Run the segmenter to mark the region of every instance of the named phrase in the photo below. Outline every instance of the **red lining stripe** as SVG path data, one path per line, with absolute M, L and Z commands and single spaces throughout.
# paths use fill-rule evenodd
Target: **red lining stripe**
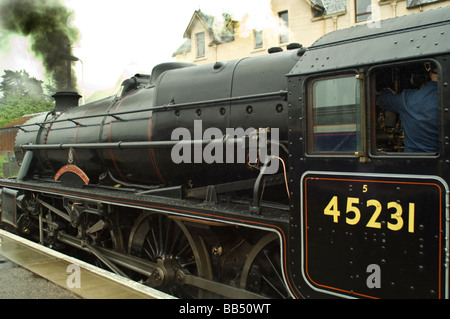
M 153 149 L 151 148 L 149 148 L 149 153 L 152 164 L 155 171 L 161 183 L 166 184 L 166 182 L 161 173 L 160 172 L 155 159 Z M 150 112 L 148 124 L 148 130 L 147 135 L 149 143 L 151 140 L 152 120 L 152 112 Z
M 74 149 L 74 157 L 76 161 L 76 162 L 81 169 L 84 170 L 84 168 L 78 154 L 78 150 L 76 149 Z M 76 145 L 77 141 L 77 138 L 79 129 L 81 125 L 81 123 L 80 121 L 77 125 L 77 126 L 74 138 L 74 142 Z M 86 109 L 82 116 L 85 116 L 88 111 L 90 110 L 93 105 L 92 105 L 87 108 Z
M 56 120 L 64 113 L 60 113 L 53 121 L 48 128 L 48 132 L 46 133 L 45 144 L 48 144 L 48 139 L 51 132 L 51 130 Z M 57 170 L 51 164 L 48 152 L 48 150 L 46 150 L 45 152 L 46 154 L 46 158 L 47 164 L 56 174 Z
M 112 161 L 116 171 L 122 179 L 126 181 L 127 180 L 120 170 L 114 157 L 114 153 L 112 149 L 109 150 L 109 151 L 111 158 Z M 132 91 L 121 100 L 117 105 L 114 111 L 115 112 L 117 112 L 121 104 L 133 93 L 135 92 L 133 91 Z M 112 138 L 111 139 L 112 129 L 112 125 L 114 121 L 114 118 L 110 121 L 109 125 L 108 142 L 111 142 Z

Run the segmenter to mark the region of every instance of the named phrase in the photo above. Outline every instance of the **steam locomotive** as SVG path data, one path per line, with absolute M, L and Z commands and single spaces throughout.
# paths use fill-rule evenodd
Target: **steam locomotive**
M 450 7 L 382 21 L 377 25 L 361 25 L 327 34 L 308 48 L 290 44 L 287 50 L 261 56 L 200 66 L 176 62 L 157 65 L 150 75 L 138 74 L 125 81 L 115 96 L 78 107 L 78 93 L 62 92 L 55 95 L 56 106 L 53 112 L 37 115 L 16 129 L 15 154 L 21 165 L 17 178 L 0 180 L 2 227 L 59 250 L 73 249 L 91 256 L 105 268 L 181 298 L 449 298 L 449 139 Z M 419 89 L 427 79 L 427 68 L 432 63 L 438 70 L 439 153 L 404 153 L 404 135 L 401 117 L 378 106 L 376 97 L 381 88 L 389 87 L 398 93 L 408 89 Z

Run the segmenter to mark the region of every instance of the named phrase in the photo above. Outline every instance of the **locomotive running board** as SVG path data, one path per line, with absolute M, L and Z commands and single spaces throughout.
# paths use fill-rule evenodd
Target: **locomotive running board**
M 184 195 L 188 198 L 204 199 L 210 203 L 217 203 L 217 194 L 221 194 L 229 192 L 250 189 L 254 188 L 257 178 L 252 179 L 211 185 L 186 190 Z M 276 175 L 270 176 L 269 175 L 265 176 L 265 185 L 268 186 L 280 184 L 283 182 L 283 176 L 280 174 Z

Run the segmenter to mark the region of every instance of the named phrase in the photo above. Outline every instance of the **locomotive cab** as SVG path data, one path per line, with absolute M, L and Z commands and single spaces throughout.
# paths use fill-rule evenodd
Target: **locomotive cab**
M 291 193 L 291 240 L 288 246 L 294 248 L 300 241 L 302 249 L 289 256 L 289 269 L 298 293 L 303 295 L 375 298 L 448 298 L 448 191 L 450 155 L 448 151 L 449 121 L 448 108 L 445 103 L 450 99 L 448 87 L 450 69 L 448 43 L 448 16 L 450 7 L 383 21 L 379 28 L 370 28 L 364 25 L 332 32 L 317 40 L 306 52 L 288 76 L 290 96 L 289 128 L 293 128 L 289 138 L 291 164 Z M 438 80 L 434 86 L 436 116 L 430 122 L 437 132 L 434 136 L 438 148 L 428 151 L 408 151 L 407 123 L 402 115 L 389 110 L 379 97 L 385 88 L 391 90 L 400 98 L 404 92 L 420 92 L 429 83 L 428 72 L 435 66 Z M 418 116 L 426 122 L 431 116 L 420 107 Z M 424 126 L 416 125 L 412 133 L 424 130 Z

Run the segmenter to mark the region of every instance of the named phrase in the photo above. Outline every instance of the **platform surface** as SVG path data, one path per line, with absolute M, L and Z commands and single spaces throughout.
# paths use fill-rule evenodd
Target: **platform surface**
M 80 296 L 49 281 L 19 266 L 6 258 L 2 255 L 0 255 L 0 299 L 4 300 L 5 299 L 82 299 Z
M 72 299 L 76 298 L 87 299 L 172 299 L 173 297 L 141 284 L 65 255 L 2 230 L 0 230 L 0 293 L 5 294 L 0 299 L 15 298 L 33 299 L 38 298 L 59 298 Z

